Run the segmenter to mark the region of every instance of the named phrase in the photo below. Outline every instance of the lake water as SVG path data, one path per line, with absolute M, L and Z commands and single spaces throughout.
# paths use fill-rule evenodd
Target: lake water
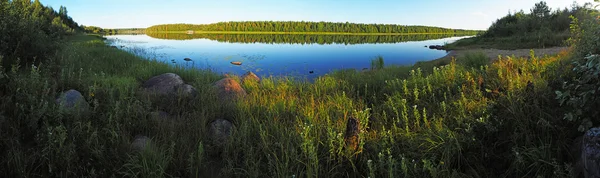
M 173 65 L 181 65 L 188 68 L 209 69 L 219 73 L 228 73 L 241 75 L 250 70 L 260 76 L 289 76 L 307 79 L 311 80 L 334 70 L 345 69 L 353 69 L 362 70 L 370 67 L 372 59 L 380 55 L 384 58 L 385 65 L 411 65 L 419 61 L 433 60 L 445 56 L 448 52 L 441 50 L 434 50 L 424 47 L 430 45 L 442 45 L 465 37 L 442 35 L 398 35 L 394 36 L 358 35 L 233 35 L 213 34 L 197 35 L 175 34 L 156 34 L 151 36 L 145 35 L 123 35 L 107 36 L 110 43 L 124 50 L 129 51 L 138 55 L 166 62 Z M 234 65 L 230 62 L 241 62 L 241 65 Z M 190 58 L 192 61 L 185 61 L 184 58 Z

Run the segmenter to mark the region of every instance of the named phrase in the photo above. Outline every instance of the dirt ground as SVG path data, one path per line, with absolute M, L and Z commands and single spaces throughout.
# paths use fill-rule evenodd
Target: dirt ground
M 463 54 L 471 53 L 482 52 L 491 59 L 498 59 L 498 55 L 506 56 L 510 56 L 514 55 L 517 57 L 529 57 L 530 53 L 530 49 L 505 50 L 491 49 L 470 49 L 466 50 L 456 50 L 452 51 L 446 56 L 440 59 L 449 59 L 453 57 L 459 57 L 465 55 Z M 568 49 L 568 47 L 552 47 L 554 48 L 534 49 L 535 54 L 537 56 L 552 55 L 557 54 L 562 51 Z

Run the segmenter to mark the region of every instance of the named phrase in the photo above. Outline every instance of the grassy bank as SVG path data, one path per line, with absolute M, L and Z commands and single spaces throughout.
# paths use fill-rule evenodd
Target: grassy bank
M 77 177 L 83 176 L 96 177 L 124 176 L 129 177 L 339 177 L 465 177 L 568 176 L 571 172 L 571 157 L 567 151 L 572 140 L 577 134 L 575 125 L 562 119 L 563 111 L 554 98 L 554 91 L 562 85 L 562 80 L 570 72 L 568 53 L 564 52 L 557 56 L 539 57 L 532 55 L 531 59 L 507 57 L 492 63 L 483 58 L 475 56 L 442 64 L 432 63 L 421 63 L 420 67 L 382 67 L 383 59 L 374 61 L 371 72 L 342 70 L 317 79 L 311 83 L 285 78 L 265 78 L 259 83 L 245 82 L 241 85 L 249 94 L 231 107 L 221 105 L 211 86 L 222 77 L 209 71 L 189 70 L 137 57 L 129 53 L 108 47 L 99 38 L 91 36 L 73 36 L 50 62 L 34 66 L 13 67 L 13 71 L 0 75 L 7 83 L 1 88 L 0 121 L 0 168 L 4 177 L 31 177 L 44 176 Z M 169 72 L 177 73 L 188 83 L 197 88 L 200 93 L 194 98 L 169 101 L 157 101 L 140 94 L 141 82 L 153 76 Z M 91 104 L 91 114 L 68 116 L 58 110 L 54 100 L 58 93 L 71 89 L 79 90 Z M 208 122 L 222 118 L 232 121 L 235 126 L 231 138 L 221 148 L 208 140 Z M 358 149 L 349 149 L 344 140 L 346 123 L 350 117 L 357 118 L 360 126 Z M 129 146 L 137 134 L 151 137 L 154 147 L 142 152 L 133 152 Z M 166 120 L 154 120 L 150 113 L 159 109 L 170 113 L 173 117 Z

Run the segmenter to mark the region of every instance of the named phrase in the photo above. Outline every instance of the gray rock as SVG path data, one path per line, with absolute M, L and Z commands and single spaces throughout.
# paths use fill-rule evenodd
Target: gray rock
M 209 133 L 211 139 L 216 145 L 220 145 L 226 142 L 231 134 L 233 125 L 232 124 L 232 123 L 227 120 L 223 119 L 218 119 L 210 123 Z
M 61 93 L 57 99 L 55 101 L 57 105 L 59 105 L 60 109 L 67 112 L 68 113 L 83 113 L 88 111 L 89 109 L 89 103 L 88 103 L 80 92 L 72 89 L 65 92 Z
M 155 76 L 146 81 L 142 86 L 147 90 L 158 94 L 165 95 L 170 95 L 175 93 L 178 86 L 184 84 L 184 82 L 181 77 L 176 74 L 172 73 L 166 73 L 156 76 Z
M 250 71 L 246 73 L 242 76 L 242 81 L 245 82 L 253 81 L 256 82 L 260 82 L 261 79 L 254 73 Z
M 193 97 L 197 96 L 198 93 L 196 89 L 192 86 L 188 84 L 185 84 L 177 86 L 177 93 L 184 96 L 189 96 Z
M 142 151 L 146 149 L 150 146 L 151 142 L 151 139 L 145 136 L 137 135 L 134 139 L 134 140 L 131 145 L 132 150 L 137 151 Z
M 600 177 L 600 128 L 593 128 L 588 130 L 583 137 L 582 142 L 582 151 L 581 158 L 583 165 L 583 171 L 584 177 L 589 178 L 593 177 L 595 178 Z
M 160 95 L 167 95 L 171 97 L 176 96 L 192 96 L 192 97 L 197 95 L 197 90 L 192 86 L 188 84 L 185 84 L 181 77 L 176 74 L 172 73 L 165 73 L 151 78 L 145 82 L 142 86 L 146 91 Z
M 244 97 L 248 94 L 246 92 L 237 81 L 231 78 L 225 78 L 218 81 L 214 84 L 214 86 L 217 91 L 217 93 L 218 97 L 226 101 L 234 100 L 243 97 Z

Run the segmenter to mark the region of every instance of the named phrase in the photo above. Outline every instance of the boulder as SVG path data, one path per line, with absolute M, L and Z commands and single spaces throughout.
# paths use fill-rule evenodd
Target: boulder
M 232 131 L 233 124 L 227 120 L 223 119 L 218 119 L 210 123 L 209 134 L 210 134 L 210 138 L 213 142 L 214 144 L 219 145 L 220 145 L 226 142 L 230 136 Z
M 197 90 L 192 86 L 184 83 L 181 77 L 176 74 L 172 73 L 165 73 L 151 78 L 145 82 L 144 82 L 142 86 L 146 91 L 160 95 L 164 95 L 177 96 L 177 95 L 182 96 L 197 96 Z
M 592 177 L 597 178 L 595 177 L 600 177 L 600 128 L 593 128 L 588 130 L 583 137 L 582 142 L 582 148 L 581 159 L 583 166 L 583 175 L 587 178 Z
M 145 136 L 139 135 L 137 135 L 134 139 L 134 140 L 131 145 L 132 150 L 137 151 L 142 151 L 146 149 L 150 146 L 151 142 L 151 139 Z
M 177 87 L 184 84 L 184 82 L 181 77 L 176 74 L 172 73 L 167 73 L 156 76 L 155 76 L 146 81 L 142 86 L 146 89 L 150 91 L 154 92 L 158 94 L 162 94 L 166 95 L 171 94 L 176 91 Z
M 218 81 L 214 84 L 214 86 L 217 92 L 218 97 L 225 100 L 231 100 L 246 96 L 247 94 L 246 92 L 237 81 L 231 78 L 225 78 Z
M 80 92 L 72 89 L 65 92 L 61 93 L 57 99 L 55 101 L 57 105 L 59 105 L 60 109 L 67 112 L 68 113 L 80 113 L 87 112 L 89 109 L 89 103 L 88 103 Z
M 261 79 L 255 74 L 252 72 L 250 71 L 246 73 L 242 76 L 242 81 L 244 82 L 251 81 L 260 82 Z
M 196 89 L 192 86 L 188 84 L 185 84 L 177 86 L 177 93 L 184 96 L 189 96 L 193 97 L 197 96 L 198 93 Z

